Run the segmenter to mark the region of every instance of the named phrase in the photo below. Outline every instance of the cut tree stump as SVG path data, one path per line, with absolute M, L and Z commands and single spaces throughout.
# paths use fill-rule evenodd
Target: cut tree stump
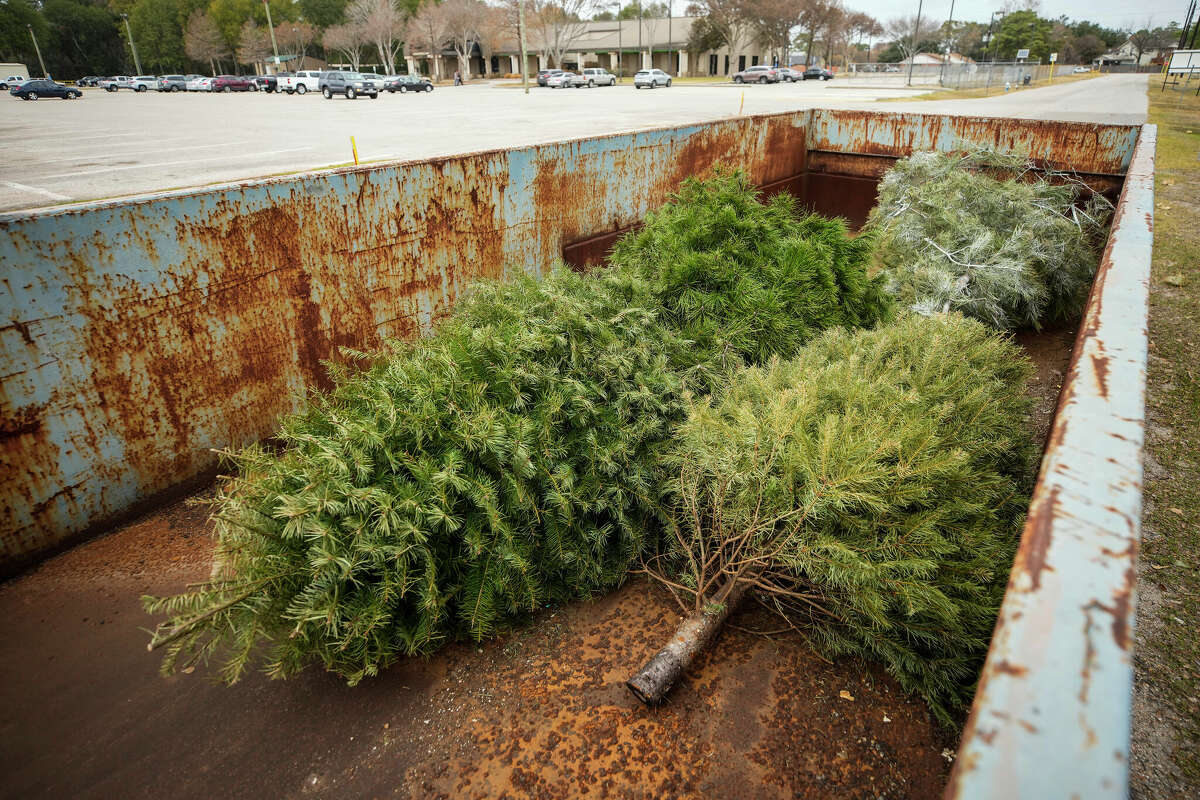
M 745 592 L 744 586 L 738 583 L 729 592 L 719 610 L 712 612 L 706 610 L 695 613 L 683 621 L 669 643 L 650 659 L 626 684 L 635 697 L 647 705 L 657 705 L 663 700 L 697 655 L 706 648 L 715 637 L 721 626 L 741 600 Z

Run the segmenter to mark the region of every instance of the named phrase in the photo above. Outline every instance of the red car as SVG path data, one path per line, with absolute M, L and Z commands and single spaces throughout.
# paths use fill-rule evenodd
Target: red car
M 209 86 L 209 91 L 214 92 L 250 91 L 252 87 L 252 83 L 243 77 L 231 75 L 221 75 L 213 78 Z

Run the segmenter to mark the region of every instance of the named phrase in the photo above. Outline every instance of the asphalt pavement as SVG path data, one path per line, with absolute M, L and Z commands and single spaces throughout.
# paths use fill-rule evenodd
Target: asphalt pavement
M 836 81 L 756 86 L 678 84 L 668 89 L 636 90 L 629 84 L 611 88 L 550 90 L 535 88 L 527 95 L 518 88 L 484 82 L 458 87 L 439 87 L 431 94 L 383 95 L 379 99 L 327 100 L 318 95 L 108 93 L 90 89 L 82 100 L 8 101 L 0 126 L 0 212 L 219 183 L 351 163 L 353 137 L 361 161 L 415 159 L 725 118 L 736 115 L 831 107 L 1129 123 L 1144 122 L 1147 107 L 1145 75 L 1115 75 L 1055 86 L 1004 93 L 986 99 L 881 103 L 880 99 L 908 97 L 928 89 L 844 88 Z

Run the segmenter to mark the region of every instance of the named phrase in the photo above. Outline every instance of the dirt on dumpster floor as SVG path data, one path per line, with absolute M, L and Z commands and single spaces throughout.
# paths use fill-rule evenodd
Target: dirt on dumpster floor
M 139 609 L 140 594 L 172 592 L 207 576 L 212 547 L 206 509 L 182 501 L 44 563 L 39 569 L 0 587 L 0 741 L 0 797 L 356 797 L 695 797 L 930 798 L 938 796 L 948 771 L 946 732 L 934 725 L 922 701 L 907 696 L 880 669 L 850 659 L 829 665 L 792 633 L 765 638 L 742 629 L 779 627 L 771 617 L 753 607 L 741 612 L 661 709 L 647 709 L 629 695 L 622 682 L 664 643 L 681 617 L 666 593 L 639 579 L 603 599 L 542 611 L 524 629 L 482 645 L 455 644 L 426 659 L 410 659 L 354 688 L 315 668 L 289 681 L 271 681 L 256 673 L 232 687 L 215 684 L 204 667 L 166 679 L 158 674 L 159 654 L 146 652 L 147 629 L 155 623 Z

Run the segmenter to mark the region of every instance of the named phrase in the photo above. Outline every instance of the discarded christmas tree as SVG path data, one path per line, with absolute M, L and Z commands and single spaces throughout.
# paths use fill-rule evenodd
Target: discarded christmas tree
M 901 305 L 923 314 L 957 311 L 1000 329 L 1039 328 L 1045 323 L 1076 320 L 1082 311 L 1104 240 L 1112 204 L 1069 174 L 1039 175 L 1025 158 L 985 151 L 963 154 L 920 152 L 898 162 L 880 183 L 878 204 L 872 212 L 866 229 L 877 237 L 877 257 L 889 289 Z
M 943 721 L 970 698 L 1000 604 L 1025 508 L 1033 455 L 1026 423 L 1028 363 L 1017 347 L 976 322 L 955 315 L 911 316 L 873 331 L 828 331 L 792 360 L 743 370 L 718 397 L 694 399 L 667 458 L 675 476 L 667 483 L 674 519 L 663 552 L 646 563 L 650 572 L 668 585 L 691 615 L 677 639 L 629 682 L 631 690 L 646 702 L 660 701 L 692 652 L 687 640 L 707 637 L 743 593 L 758 597 L 829 655 L 854 655 L 881 662 L 906 690 L 920 693 Z
M 760 205 L 739 175 L 708 183 L 693 182 L 635 243 L 621 243 L 622 265 L 586 278 L 561 271 L 539 281 L 524 277 L 508 284 L 484 284 L 427 340 L 392 345 L 354 370 L 340 370 L 331 394 L 311 396 L 303 410 L 282 421 L 280 452 L 254 446 L 227 456 L 234 473 L 214 499 L 217 541 L 213 579 L 176 597 L 144 599 L 148 612 L 166 615 L 150 645 L 165 648 L 164 670 L 219 658 L 227 681 L 238 679 L 262 644 L 271 675 L 285 677 L 315 661 L 357 683 L 403 655 L 429 652 L 450 638 L 489 636 L 545 602 L 585 596 L 617 585 L 657 532 L 659 448 L 684 414 L 684 392 L 715 386 L 718 367 L 795 350 L 823 325 L 872 323 L 886 310 L 886 297 L 866 277 L 868 250 L 848 238 L 843 225 L 813 218 L 791 219 L 785 202 Z M 671 253 L 688 260 L 689 247 L 668 231 L 674 218 L 705 234 L 689 239 L 705 257 L 689 272 L 667 274 L 640 250 L 671 241 Z M 718 263 L 712 253 L 736 254 L 737 264 Z M 746 248 L 734 238 L 757 241 L 763 252 Z

